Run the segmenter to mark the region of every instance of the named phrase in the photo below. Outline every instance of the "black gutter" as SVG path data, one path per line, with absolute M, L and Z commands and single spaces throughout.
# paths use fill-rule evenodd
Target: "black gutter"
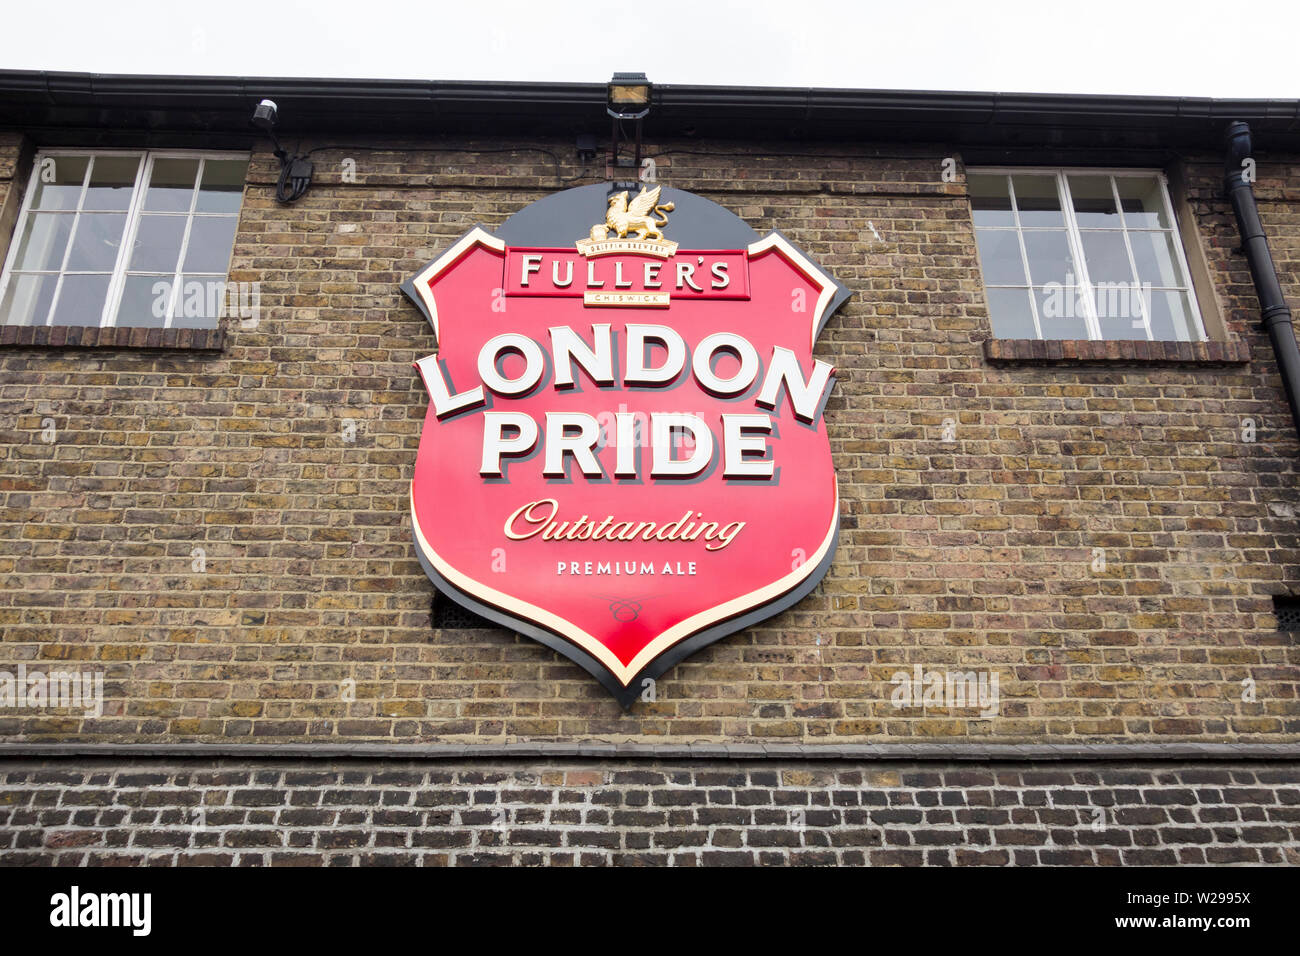
M 1226 129 L 1225 190 L 1235 213 L 1244 251 L 1261 308 L 1262 327 L 1268 332 L 1277 361 L 1296 431 L 1300 436 L 1300 352 L 1295 335 L 1291 312 L 1286 303 L 1259 214 L 1252 186 L 1253 179 L 1252 138 L 1249 125 L 1244 122 L 1234 122 Z
M 1220 126 L 1236 118 L 1251 123 L 1261 147 L 1300 150 L 1300 100 L 1159 97 L 742 87 L 659 84 L 653 88 L 651 113 L 646 119 L 646 137 L 768 138 L 804 140 L 934 142 L 1002 148 L 1217 149 Z M 35 71 L 0 71 L 0 126 L 20 130 L 105 129 L 189 131 L 251 137 L 248 121 L 254 105 L 264 96 L 277 100 L 285 134 L 322 132 L 337 135 L 381 132 L 409 137 L 452 132 L 478 132 L 499 134 L 601 132 L 606 121 L 604 83 L 543 83 L 113 75 Z

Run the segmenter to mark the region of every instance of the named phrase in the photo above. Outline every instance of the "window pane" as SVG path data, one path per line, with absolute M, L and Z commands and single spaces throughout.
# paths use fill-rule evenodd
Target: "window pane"
M 1109 176 L 1068 176 L 1068 182 L 1079 227 L 1102 227 L 1119 228 L 1122 224 L 1115 205 Z
M 1144 304 L 1141 287 L 1130 283 L 1112 283 L 1094 288 L 1094 298 L 1102 338 L 1113 340 L 1147 339 L 1144 311 L 1150 304 Z
M 125 281 L 115 324 L 119 326 L 140 327 L 163 327 L 169 299 L 174 280 L 172 275 L 151 275 L 147 276 L 128 276 Z
M 94 210 L 128 210 L 139 165 L 139 156 L 95 156 L 92 165 L 89 188 L 83 204 L 83 209 Z
M 1175 287 L 1186 287 L 1187 283 L 1178 264 L 1171 234 L 1160 232 L 1130 232 L 1129 236 L 1140 281 L 1156 286 Z
M 1108 232 L 1085 232 L 1082 235 L 1083 248 L 1089 276 L 1092 282 L 1119 282 L 1128 283 L 1134 281 L 1122 231 Z
M 968 177 L 968 187 L 973 213 L 973 221 L 976 226 L 1013 226 L 1014 222 L 1006 176 L 982 175 L 973 175 Z
M 181 328 L 216 328 L 226 300 L 226 283 L 224 275 L 186 275 L 173 309 L 173 326 Z
M 88 157 L 56 157 L 42 157 L 33 174 L 35 192 L 32 203 L 32 209 L 55 210 L 73 210 L 77 206 L 89 161 Z
M 186 221 L 185 217 L 161 215 L 141 215 L 128 267 L 131 271 L 171 273 L 175 271 L 179 259 Z
M 245 160 L 210 160 L 205 160 L 196 210 L 200 212 L 235 213 L 239 211 L 242 199 L 242 192 L 248 164 Z
M 109 283 L 109 275 L 68 275 L 64 277 L 51 325 L 99 326 Z
M 232 217 L 196 218 L 192 221 L 184 265 L 185 272 L 218 273 L 225 274 L 228 270 L 232 251 L 237 219 Z
M 1121 198 L 1125 223 L 1128 228 L 1173 228 L 1164 206 L 1163 192 L 1156 177 L 1118 176 L 1114 178 Z
M 72 156 L 40 156 L 30 183 L 30 200 L 15 233 L 12 272 L 6 279 L 0 306 L 0 324 L 98 326 L 109 308 L 108 324 L 136 327 L 186 326 L 212 328 L 228 308 L 224 294 L 248 165 L 248 159 L 200 159 L 197 153 L 168 158 L 143 151 Z M 190 296 L 173 287 L 180 269 L 191 283 Z M 129 249 L 121 245 L 130 235 Z M 140 172 L 148 168 L 147 182 Z
M 127 216 L 113 213 L 83 213 L 79 218 L 67 265 L 68 271 L 112 271 L 115 265 Z
M 1086 339 L 1090 337 L 1087 330 L 1085 311 L 1080 302 L 1077 287 L 1053 285 L 1052 286 L 1034 289 L 1043 339 Z
M 74 215 L 54 213 L 33 213 L 28 216 L 22 233 L 14 268 L 20 270 L 45 271 L 57 271 L 61 269 L 64 255 L 74 220 Z
M 1148 340 L 1144 322 L 1138 318 L 1106 317 L 1108 318 L 1099 318 L 1102 339 L 1119 341 L 1128 340 Z
M 198 159 L 156 159 L 153 164 L 149 188 L 145 198 L 144 209 L 151 211 L 187 212 L 190 208 L 194 185 L 198 174 Z
M 986 290 L 989 306 L 993 335 L 998 338 L 1017 339 L 1034 339 L 1038 337 L 1034 326 L 1029 297 L 1028 289 L 1002 289 L 992 288 Z
M 986 285 L 1021 285 L 1026 284 L 1018 234 L 1015 230 L 998 230 L 978 229 L 976 234 L 983 277 Z
M 1195 341 L 1200 340 L 1188 295 L 1182 292 L 1154 291 L 1151 295 L 1151 320 L 1153 336 L 1158 340 Z
M 1195 300 L 1162 176 L 1153 170 L 1136 173 L 1094 171 L 1066 172 L 1044 168 L 1029 168 L 1012 173 L 1009 190 L 1016 226 L 1006 225 L 1007 176 L 977 170 L 967 173 L 993 334 L 1000 337 L 1089 338 L 1136 340 L 1203 340 Z M 1068 190 L 1069 210 L 1059 204 Z M 1023 265 L 1015 256 L 1023 248 Z
M 1073 284 L 1076 270 L 1073 261 L 1066 232 L 1062 230 L 1026 230 L 1023 235 L 1032 283 L 1041 285 L 1052 282 Z
M 1018 175 L 1012 178 L 1021 227 L 1049 226 L 1064 226 L 1064 220 L 1059 201 L 1056 176 L 1038 176 Z
M 0 306 L 0 322 L 11 325 L 44 325 L 47 317 L 59 276 L 33 276 L 16 274 L 11 277 L 3 302 Z

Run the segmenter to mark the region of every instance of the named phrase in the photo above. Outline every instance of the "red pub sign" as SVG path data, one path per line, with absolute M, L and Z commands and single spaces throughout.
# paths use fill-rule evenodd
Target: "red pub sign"
M 815 587 L 831 562 L 838 531 L 838 489 L 822 413 L 835 371 L 813 355 L 817 333 L 849 293 L 777 232 L 761 237 L 719 206 L 680 190 L 643 189 L 635 196 L 599 184 L 558 193 L 521 211 L 494 234 L 476 226 L 402 287 L 433 324 L 438 351 L 416 363 L 430 398 L 412 482 L 412 527 L 420 561 L 441 592 L 483 616 L 537 639 L 581 664 L 628 707 L 652 680 L 694 650 L 793 604 Z

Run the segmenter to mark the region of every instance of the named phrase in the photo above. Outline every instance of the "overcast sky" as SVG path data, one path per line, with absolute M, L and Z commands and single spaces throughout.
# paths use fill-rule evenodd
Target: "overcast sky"
M 654 82 L 862 88 L 1300 98 L 1300 1 L 1244 0 L 1234 4 L 1179 0 L 987 2 L 980 0 L 890 0 L 884 3 L 819 0 L 619 0 L 613 3 L 505 0 L 394 2 L 382 0 L 220 0 L 213 2 L 122 0 L 66 0 L 62 3 L 16 2 L 6 6 L 3 66 L 8 68 L 126 73 L 605 82 L 614 70 L 645 71 Z

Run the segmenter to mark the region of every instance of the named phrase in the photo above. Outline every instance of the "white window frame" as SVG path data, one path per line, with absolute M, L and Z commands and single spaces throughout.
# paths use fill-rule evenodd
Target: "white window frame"
M 1075 213 L 1068 176 L 1079 175 L 1157 179 L 1179 266 L 1186 284 L 1184 290 L 1190 303 L 1194 331 L 1199 337 L 1190 341 L 1208 341 L 1205 325 L 1185 251 L 1179 220 L 1169 192 L 1168 177 L 1161 169 L 1037 166 L 979 167 L 967 168 L 967 175 L 1054 177 L 1071 255 L 1075 263 L 1078 287 L 1083 293 L 1085 323 L 1090 340 L 1119 341 L 1103 338 L 1096 308 L 1096 297 L 1083 252 L 1082 232 Z M 1014 223 L 1014 227 L 983 227 L 1003 231 L 1015 231 L 1020 250 L 1037 340 L 1052 341 L 1056 339 L 1044 339 L 1024 241 L 1024 231 L 1014 193 L 1013 178 L 1008 185 Z M 1138 278 L 1128 226 L 1124 222 L 1121 202 L 1116 184 L 1112 183 L 1113 198 L 1121 216 L 1119 231 L 1123 236 L 1132 277 Z M 1154 341 L 1149 311 L 1144 297 L 1138 296 L 1147 341 Z
M 178 217 L 184 215 L 186 222 L 162 325 L 148 328 L 172 328 L 176 301 L 181 292 L 183 271 L 191 230 L 196 217 L 231 218 L 231 213 L 204 213 L 195 211 L 206 160 L 251 160 L 251 153 L 234 151 L 57 148 L 40 151 L 36 154 L 0 279 L 0 303 L 7 292 L 29 215 L 33 212 L 32 205 L 42 164 L 47 159 L 112 156 L 119 157 L 139 156 L 131 198 L 125 211 L 126 219 L 121 243 L 115 260 L 98 326 L 102 328 L 115 326 L 129 263 L 128 251 L 133 250 L 146 194 L 145 184 L 151 180 L 155 159 L 196 159 L 200 162 L 189 208 L 185 213 L 177 212 L 166 214 Z M 58 280 L 45 321 L 39 327 L 70 327 L 53 325 L 66 274 L 87 274 L 66 271 L 87 191 L 87 180 L 93 169 L 93 163 L 88 163 L 75 211 L 62 213 L 74 219 L 58 275 Z M 242 216 L 242 193 L 241 207 L 235 218 Z

